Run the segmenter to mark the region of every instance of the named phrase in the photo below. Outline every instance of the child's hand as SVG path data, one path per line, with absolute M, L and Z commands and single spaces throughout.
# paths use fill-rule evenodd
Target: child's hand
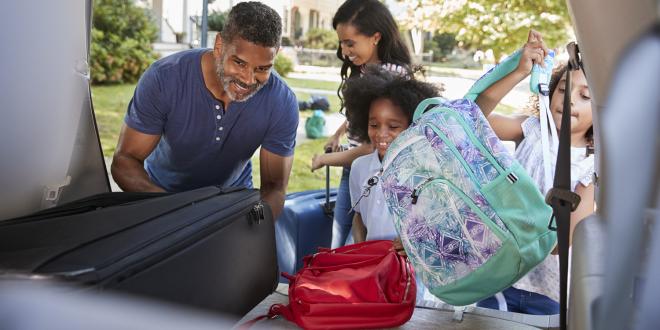
M 324 150 L 326 150 L 330 149 L 331 152 L 335 152 L 339 151 L 340 143 L 339 145 L 340 139 L 340 137 L 335 135 L 332 135 L 328 140 L 324 147 Z
M 393 250 L 397 252 L 397 254 L 404 256 L 408 256 L 407 255 L 402 244 L 400 237 L 396 237 L 392 242 L 393 242 Z
M 324 155 L 322 154 L 323 155 L 314 154 L 312 160 L 311 170 L 312 172 L 316 170 L 317 169 L 322 168 L 325 164 L 323 160 L 324 160 Z
M 549 51 L 542 39 L 542 35 L 538 32 L 530 29 L 527 42 L 523 47 L 519 64 L 516 70 L 526 75 L 530 73 L 534 64 L 538 64 L 544 67 L 544 58 L 548 55 Z

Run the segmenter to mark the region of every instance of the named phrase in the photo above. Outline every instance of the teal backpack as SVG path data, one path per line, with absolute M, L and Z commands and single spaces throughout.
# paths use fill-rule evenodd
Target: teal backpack
M 416 107 L 412 125 L 398 136 L 389 148 L 383 160 L 382 185 L 387 203 L 406 252 L 416 272 L 431 293 L 451 305 L 467 305 L 491 296 L 509 287 L 547 257 L 556 244 L 556 234 L 547 228 L 552 211 L 533 181 L 496 136 L 478 106 L 473 102 L 480 93 L 515 68 L 519 58 L 519 52 L 490 71 L 476 83 L 464 99 L 449 101 L 439 98 L 426 99 Z

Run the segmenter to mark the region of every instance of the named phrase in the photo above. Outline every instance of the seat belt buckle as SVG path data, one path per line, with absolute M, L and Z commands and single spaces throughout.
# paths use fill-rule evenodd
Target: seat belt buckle
M 571 212 L 576 210 L 582 198 L 577 194 L 571 191 L 566 189 L 556 188 L 552 187 L 548 192 L 545 199 L 546 204 L 552 206 L 558 201 L 564 203 L 569 203 L 571 207 Z
M 540 94 L 544 96 L 549 96 L 549 88 L 548 84 L 544 83 L 540 83 L 538 84 L 538 88 L 539 94 Z

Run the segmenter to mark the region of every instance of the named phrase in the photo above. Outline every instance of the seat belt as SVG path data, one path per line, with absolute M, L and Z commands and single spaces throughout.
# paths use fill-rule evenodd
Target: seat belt
M 572 42 L 567 45 L 567 50 L 569 57 L 565 83 L 565 90 L 557 156 L 553 188 L 549 190 L 546 196 L 546 203 L 552 207 L 553 213 L 548 228 L 557 232 L 559 259 L 560 281 L 560 330 L 566 330 L 567 326 L 568 260 L 571 212 L 575 210 L 580 202 L 580 196 L 571 191 L 571 155 L 570 151 L 571 145 L 571 101 L 570 97 L 571 83 L 571 73 L 582 68 L 579 58 L 579 50 L 576 43 Z M 555 224 L 553 227 L 553 219 Z

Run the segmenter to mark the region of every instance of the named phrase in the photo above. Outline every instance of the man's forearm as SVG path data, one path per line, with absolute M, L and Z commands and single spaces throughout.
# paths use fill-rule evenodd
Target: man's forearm
M 285 191 L 282 189 L 275 189 L 261 188 L 261 197 L 271 208 L 273 214 L 274 220 L 278 218 L 282 211 L 284 203 L 285 197 Z
M 144 169 L 143 164 L 136 160 L 129 157 L 118 155 L 114 155 L 111 167 L 111 172 L 114 180 L 123 191 L 132 192 L 165 192 L 165 190 L 152 182 Z

